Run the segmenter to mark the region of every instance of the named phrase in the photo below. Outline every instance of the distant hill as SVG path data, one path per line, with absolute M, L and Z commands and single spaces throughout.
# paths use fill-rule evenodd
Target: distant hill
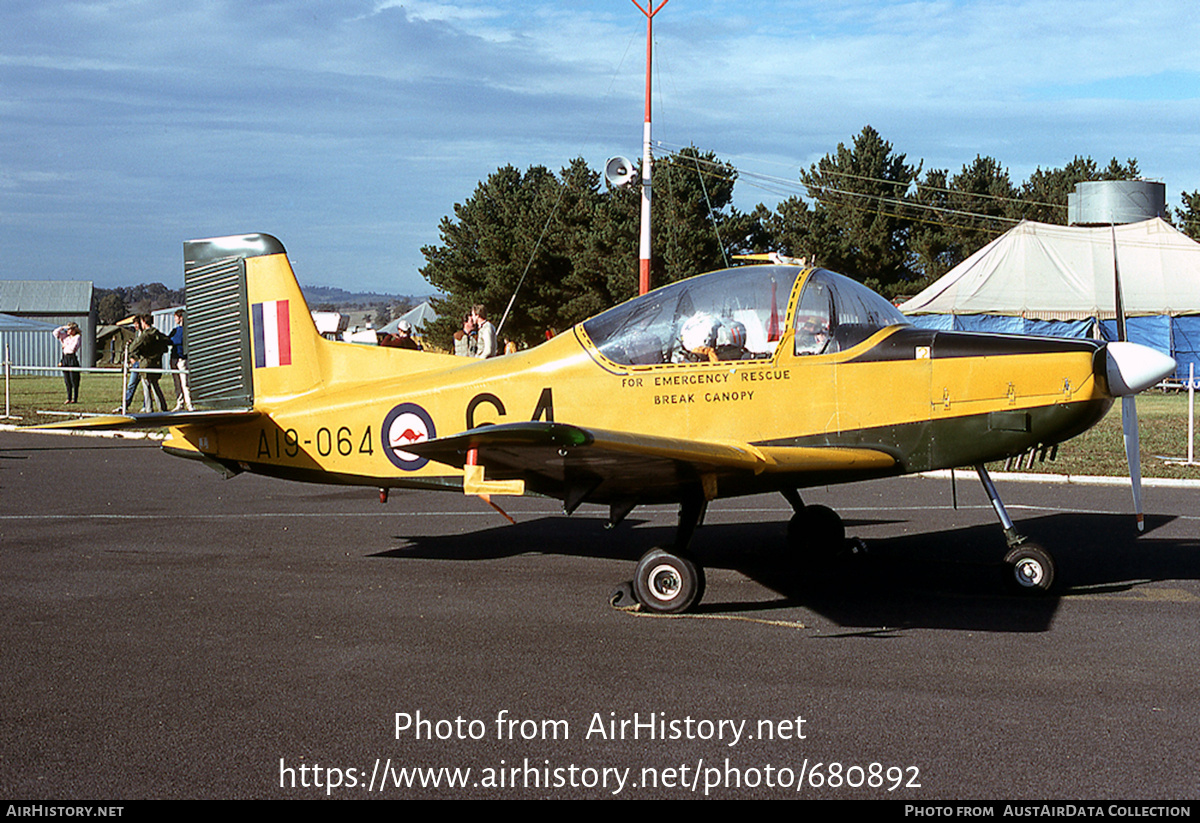
M 415 304 L 422 301 L 409 295 L 391 294 L 383 294 L 372 292 L 365 292 L 353 293 L 337 287 L 321 286 L 301 286 L 301 290 L 310 306 L 318 304 L 351 305 L 365 305 L 391 303 L 408 303 Z
M 184 290 L 169 289 L 162 282 L 109 289 L 95 287 L 93 294 L 97 304 L 98 318 L 102 324 L 115 323 L 132 313 L 145 313 L 184 304 Z
M 351 292 L 336 287 L 322 286 L 300 286 L 310 310 L 316 311 L 336 311 L 351 317 L 351 326 L 373 324 L 376 328 L 381 327 L 429 298 L 394 294 L 383 294 L 372 292 Z
M 94 292 L 97 303 L 100 323 L 114 323 L 132 313 L 142 313 L 185 304 L 184 290 L 169 289 L 160 282 L 112 289 L 96 288 Z M 340 288 L 324 286 L 301 286 L 302 291 L 310 308 L 323 310 L 370 309 L 378 322 L 382 323 L 424 301 L 427 297 L 369 292 L 350 292 Z

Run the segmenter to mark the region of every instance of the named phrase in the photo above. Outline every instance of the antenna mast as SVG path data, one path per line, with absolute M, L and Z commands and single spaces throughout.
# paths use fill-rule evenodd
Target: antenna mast
M 666 4 L 669 0 L 664 0 L 651 10 L 654 0 L 646 0 L 645 8 L 636 0 L 630 0 L 646 16 L 647 22 L 645 96 L 645 109 L 643 135 L 642 180 L 639 267 L 639 294 L 648 293 L 650 286 L 651 237 L 650 211 L 651 205 L 651 79 L 652 47 L 652 19 Z

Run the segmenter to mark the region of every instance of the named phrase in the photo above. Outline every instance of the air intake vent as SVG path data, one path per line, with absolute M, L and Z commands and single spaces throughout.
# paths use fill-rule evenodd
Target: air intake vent
M 246 292 L 245 261 L 243 257 L 228 257 L 198 264 L 185 247 L 185 282 L 187 311 L 185 325 L 185 346 L 192 400 L 197 409 L 235 409 L 248 408 L 254 405 Z

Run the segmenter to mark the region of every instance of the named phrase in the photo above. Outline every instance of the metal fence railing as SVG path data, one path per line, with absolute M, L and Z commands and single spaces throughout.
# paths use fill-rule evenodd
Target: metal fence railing
M 1195 364 L 1189 364 L 1189 375 L 1184 385 L 1188 392 L 1188 437 L 1187 454 L 1186 459 L 1166 458 L 1166 464 L 1193 466 L 1200 465 L 1195 459 L 1194 450 L 1194 399 L 1196 390 L 1200 388 L 1200 384 L 1195 375 Z
M 111 377 L 120 376 L 120 405 L 118 411 L 122 414 L 128 414 L 128 387 L 131 374 L 140 374 L 179 375 L 183 381 L 185 399 L 188 393 L 186 379 L 189 372 L 185 369 L 164 369 L 146 368 L 131 366 L 126 358 L 120 371 L 109 368 L 88 367 L 44 366 L 17 364 L 11 362 L 8 348 L 6 345 L 3 362 L 4 388 L 4 419 L 12 419 L 11 408 L 11 378 L 13 374 L 45 373 L 58 374 L 65 372 L 91 373 Z M 70 416 L 96 416 L 85 412 L 41 411 L 46 414 L 58 414 Z M 146 380 L 139 380 L 148 403 L 150 390 Z M 187 405 L 190 411 L 191 404 L 189 399 Z

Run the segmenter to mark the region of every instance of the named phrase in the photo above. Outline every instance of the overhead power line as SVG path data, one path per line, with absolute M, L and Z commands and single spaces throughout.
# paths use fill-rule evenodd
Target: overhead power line
M 739 182 L 746 181 L 752 186 L 767 189 L 777 194 L 810 197 L 820 200 L 831 196 L 860 201 L 850 205 L 869 213 L 949 228 L 978 229 L 979 225 L 964 225 L 964 220 L 989 222 L 993 224 L 1012 225 L 1019 223 L 1020 219 L 920 201 L 826 186 L 822 186 L 815 194 L 801 182 L 747 171 L 730 164 L 673 151 L 659 157 L 658 162 L 664 162 L 684 170 L 695 170 L 699 175 L 725 179 L 731 172 L 735 172 Z M 983 195 L 918 184 L 918 190 L 935 191 L 968 198 L 976 197 L 1010 201 L 1024 205 L 1054 205 L 991 195 Z M 898 182 L 845 173 L 829 173 L 834 176 L 885 184 L 907 190 L 911 186 Z M 964 219 L 953 222 L 931 219 L 929 215 Z M 884 212 L 884 206 L 892 209 Z
M 1065 205 L 1023 198 L 964 191 L 959 189 L 935 186 L 917 181 L 904 182 L 826 169 L 822 174 L 907 190 L 913 188 L 918 192 L 934 192 L 1012 204 L 1024 207 L 1035 206 L 1065 210 Z M 739 181 L 746 180 L 752 185 L 779 194 L 797 194 L 808 196 L 807 188 L 800 179 L 799 174 L 793 179 L 750 171 L 730 163 L 700 159 L 699 163 L 705 163 L 714 169 L 731 168 L 737 171 Z M 658 146 L 668 148 L 671 156 L 677 155 L 684 147 L 678 144 L 674 145 L 659 140 Z M 994 215 L 978 214 L 989 219 Z

